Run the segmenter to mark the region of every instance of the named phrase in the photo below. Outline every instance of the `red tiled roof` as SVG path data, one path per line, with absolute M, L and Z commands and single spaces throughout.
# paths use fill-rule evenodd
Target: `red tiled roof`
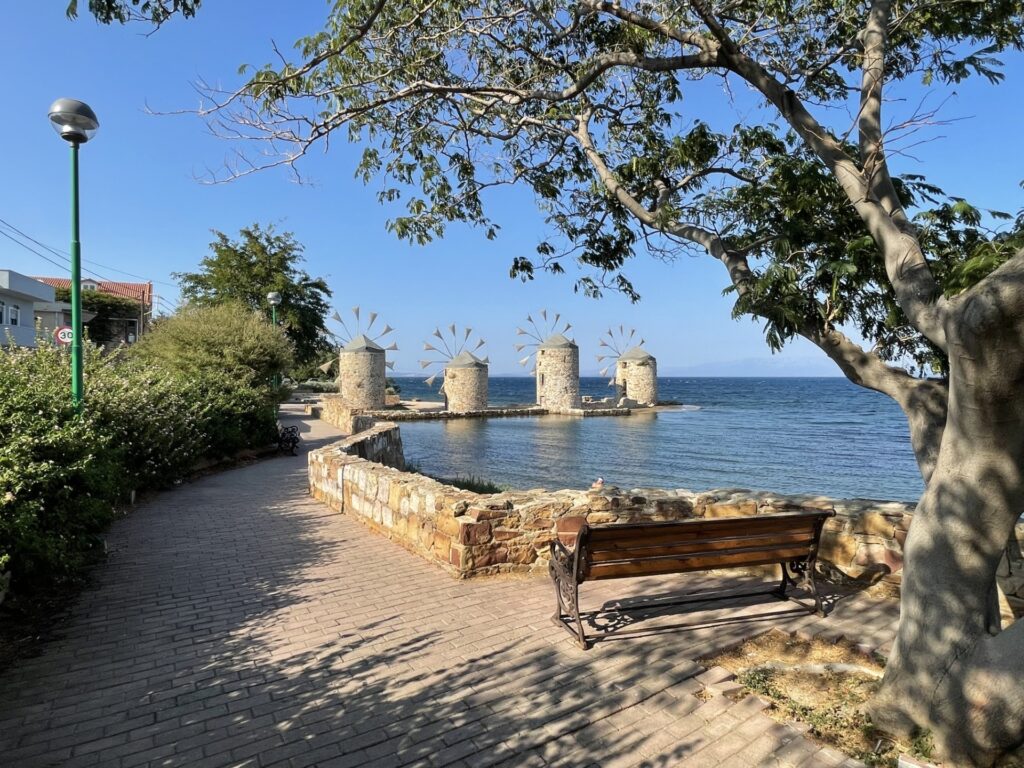
M 83 282 L 95 283 L 100 292 L 141 302 L 146 306 L 150 306 L 152 302 L 153 287 L 151 282 L 143 283 L 107 281 L 93 280 L 89 278 L 83 278 Z M 71 285 L 70 278 L 35 277 L 35 279 L 55 288 L 70 289 Z

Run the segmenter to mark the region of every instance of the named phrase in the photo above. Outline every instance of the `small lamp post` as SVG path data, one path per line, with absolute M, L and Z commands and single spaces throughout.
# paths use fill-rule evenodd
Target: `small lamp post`
M 277 308 L 282 302 L 282 297 L 280 293 L 275 291 L 272 291 L 267 294 L 266 298 L 271 307 L 272 317 L 272 325 L 276 327 L 277 325 Z M 275 373 L 274 380 L 274 386 L 280 386 L 280 375 Z
M 71 348 L 72 386 L 72 400 L 76 410 L 81 410 L 84 395 L 81 288 L 81 251 L 79 233 L 78 155 L 79 146 L 90 140 L 95 134 L 99 126 L 98 118 L 90 107 L 83 102 L 73 99 L 61 98 L 54 102 L 49 109 L 49 119 L 54 129 L 71 147 L 72 226 L 71 239 L 71 293 L 73 338 Z

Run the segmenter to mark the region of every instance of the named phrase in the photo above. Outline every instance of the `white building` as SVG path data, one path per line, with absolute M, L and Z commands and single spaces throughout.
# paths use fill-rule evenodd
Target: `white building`
M 0 346 L 13 342 L 15 346 L 36 347 L 36 337 L 34 311 L 36 303 L 54 303 L 54 289 L 50 286 L 11 270 L 0 270 Z

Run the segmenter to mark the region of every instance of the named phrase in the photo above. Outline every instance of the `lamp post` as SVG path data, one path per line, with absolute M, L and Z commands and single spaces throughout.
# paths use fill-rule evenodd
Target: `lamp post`
M 272 319 L 272 325 L 276 327 L 277 325 L 277 308 L 282 302 L 282 297 L 280 293 L 275 291 L 272 291 L 267 294 L 266 298 L 271 307 Z M 274 380 L 274 386 L 280 386 L 280 375 L 275 373 Z
M 54 102 L 49 109 L 50 122 L 61 138 L 71 145 L 71 200 L 72 206 L 71 255 L 71 294 L 73 335 L 71 349 L 72 385 L 72 400 L 76 410 L 81 410 L 84 395 L 81 288 L 81 253 L 79 233 L 78 156 L 79 146 L 93 138 L 99 126 L 98 119 L 92 109 L 85 103 L 74 99 L 61 98 Z

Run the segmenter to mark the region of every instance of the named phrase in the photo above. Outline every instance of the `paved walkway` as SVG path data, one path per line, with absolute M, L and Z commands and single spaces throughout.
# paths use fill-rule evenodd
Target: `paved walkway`
M 418 557 L 308 498 L 303 458 L 281 457 L 209 477 L 149 500 L 110 530 L 110 558 L 76 606 L 65 636 L 0 675 L 0 764 L 12 766 L 466 766 L 828 766 L 856 764 L 762 715 L 759 699 L 693 695 L 717 680 L 692 660 L 776 625 L 808 633 L 845 633 L 871 646 L 890 640 L 893 606 L 860 597 L 840 600 L 828 621 L 815 619 L 786 603 L 743 600 L 651 621 L 649 636 L 602 642 L 586 653 L 548 621 L 554 599 L 545 579 L 501 578 L 456 581 Z M 586 584 L 581 594 L 592 608 L 634 592 L 679 590 L 680 579 Z M 335 435 L 323 423 L 301 421 L 307 448 Z M 658 631 L 667 619 L 681 628 Z

